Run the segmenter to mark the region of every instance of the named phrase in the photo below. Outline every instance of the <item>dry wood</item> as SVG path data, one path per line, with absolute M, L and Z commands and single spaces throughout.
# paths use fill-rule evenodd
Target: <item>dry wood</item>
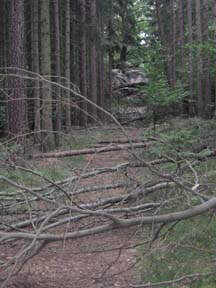
M 106 224 L 71 232 L 59 234 L 51 233 L 41 233 L 42 228 L 35 232 L 32 231 L 28 232 L 8 232 L 0 231 L 0 242 L 3 243 L 11 239 L 18 239 L 37 241 L 43 240 L 50 241 L 60 241 L 70 239 L 77 239 L 110 231 L 116 229 L 123 229 L 135 226 L 142 225 L 157 223 L 170 223 L 187 219 L 200 215 L 207 212 L 208 210 L 216 208 L 216 197 L 212 197 L 211 199 L 199 205 L 194 206 L 188 209 L 176 212 L 161 215 L 157 215 L 136 217 L 126 219 L 119 217 L 117 218 L 113 216 L 112 222 Z M 102 217 L 107 215 L 98 211 L 99 212 L 95 212 L 99 217 L 100 214 Z M 50 215 L 46 218 L 47 221 L 53 217 L 54 213 Z M 88 216 L 89 210 L 84 213 Z M 91 212 L 93 214 L 94 212 Z
M 96 209 L 100 207 L 101 210 L 101 208 L 119 203 L 125 203 L 132 202 L 148 195 L 155 192 L 156 191 L 170 187 L 174 187 L 176 185 L 172 182 L 162 182 L 153 185 L 149 187 L 141 187 L 143 186 L 138 187 L 134 190 L 132 192 L 116 196 L 101 199 L 100 201 L 87 203 L 81 205 L 79 206 L 83 209 Z M 34 217 L 30 219 L 14 224 L 11 224 L 11 227 L 14 229 L 27 227 L 33 223 L 39 223 L 45 220 L 47 216 L 47 214 L 44 215 L 39 217 Z M 55 216 L 56 217 L 62 216 L 68 213 L 68 208 L 67 208 L 58 212 Z M 72 218 L 70 218 L 70 221 L 76 220 L 80 219 L 80 216 L 75 215 L 77 216 L 72 216 Z M 58 220 L 56 223 L 52 223 L 52 228 L 56 226 L 58 226 Z M 66 222 L 69 221 L 67 217 Z
M 111 140 L 102 140 L 97 142 L 98 144 L 102 144 L 103 145 L 115 143 L 116 144 L 127 144 L 129 143 L 128 139 L 113 139 Z M 132 139 L 131 142 L 134 143 L 141 143 L 143 142 L 139 139 Z
M 83 155 L 90 154 L 94 154 L 107 152 L 111 152 L 130 149 L 135 148 L 144 148 L 150 145 L 150 141 L 149 143 L 138 142 L 140 143 L 134 143 L 133 145 L 129 144 L 108 146 L 100 148 L 89 148 L 78 150 L 73 150 L 49 153 L 37 154 L 31 156 L 35 159 L 46 158 L 54 158 L 69 157 Z

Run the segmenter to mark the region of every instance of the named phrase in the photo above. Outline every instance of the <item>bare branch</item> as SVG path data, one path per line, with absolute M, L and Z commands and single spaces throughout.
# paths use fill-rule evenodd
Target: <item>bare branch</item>
M 193 207 L 189 209 L 178 212 L 161 215 L 153 216 L 149 216 L 137 217 L 129 219 L 118 218 L 116 222 L 118 223 L 117 225 L 112 223 L 111 224 L 107 224 L 92 228 L 63 234 L 48 234 L 42 233 L 38 235 L 34 233 L 28 232 L 24 233 L 20 232 L 0 232 L 0 242 L 4 242 L 10 239 L 20 239 L 33 240 L 36 236 L 37 240 L 57 241 L 60 241 L 64 239 L 76 239 L 105 232 L 115 229 L 133 227 L 131 226 L 150 224 L 155 223 L 153 224 L 162 223 L 169 223 L 194 217 L 204 213 L 211 209 L 216 207 L 216 197 L 214 197 L 202 204 Z M 103 212 L 100 216 L 104 216 Z M 98 211 L 98 215 L 100 214 Z
M 65 151 L 60 152 L 46 153 L 33 155 L 31 156 L 35 159 L 44 158 L 54 158 L 69 157 L 81 155 L 91 154 L 95 154 L 107 152 L 118 151 L 127 149 L 131 149 L 131 144 L 125 144 L 123 145 L 115 145 L 98 148 L 92 148 L 79 150 L 75 150 Z M 133 145 L 133 149 L 149 147 L 150 143 L 145 143 L 141 142 L 139 143 L 134 143 Z

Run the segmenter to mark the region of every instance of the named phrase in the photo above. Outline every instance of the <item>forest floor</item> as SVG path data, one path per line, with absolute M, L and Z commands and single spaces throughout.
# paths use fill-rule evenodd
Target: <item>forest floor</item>
M 114 288 L 130 288 L 141 283 L 156 283 L 154 287 L 170 287 L 166 285 L 160 285 L 163 281 L 179 279 L 186 275 L 209 274 L 202 279 L 189 279 L 176 283 L 174 287 L 183 288 L 216 288 L 215 264 L 216 246 L 215 242 L 216 234 L 216 214 L 213 210 L 200 216 L 165 226 L 150 225 L 109 231 L 109 232 L 81 238 L 77 240 L 71 240 L 50 243 L 36 256 L 29 261 L 17 275 L 12 278 L 6 287 L 13 288 Z M 198 179 L 202 186 L 200 191 L 211 197 L 215 195 L 216 179 L 216 164 L 215 160 L 216 150 L 216 125 L 215 120 L 205 121 L 197 118 L 189 119 L 175 118 L 156 126 L 156 131 L 151 126 L 144 128 L 139 126 L 125 128 L 130 139 L 139 141 L 150 141 L 150 145 L 143 148 L 136 149 L 136 155 L 147 161 L 166 159 L 174 160 L 170 162 L 159 162 L 158 171 L 174 171 L 184 183 L 192 183 Z M 75 195 L 73 199 L 78 205 L 99 202 L 104 198 L 108 198 L 133 192 L 143 184 L 149 187 L 159 182 L 158 175 L 149 171 L 146 167 L 128 167 L 124 169 L 119 169 L 119 164 L 126 163 L 135 163 L 136 158 L 130 150 L 125 149 L 119 151 L 81 155 L 74 157 L 39 159 L 26 159 L 28 165 L 53 182 L 78 175 L 79 180 L 69 184 L 67 191 L 77 191 L 83 188 L 94 186 L 94 191 Z M 87 130 L 74 130 L 72 135 L 68 135 L 63 144 L 59 149 L 61 151 L 97 147 L 103 141 L 108 141 L 106 148 L 117 140 L 123 141 L 128 140 L 117 127 L 91 128 Z M 181 187 L 171 187 L 142 198 L 132 199 L 132 203 L 122 200 L 115 208 L 125 208 L 142 204 L 166 200 L 173 201 L 171 206 L 163 207 L 162 213 L 184 209 L 197 201 L 193 195 L 183 193 Z M 48 230 L 54 233 L 64 233 L 94 227 L 104 222 L 104 218 L 82 219 L 79 223 L 70 221 L 66 225 Z M 4 175 L 10 179 L 14 179 L 33 187 L 40 187 L 48 183 L 37 178 L 8 169 L 8 171 L 0 171 Z M 0 249 L 0 261 L 16 254 L 23 243 L 13 242 Z M 120 188 L 96 190 L 95 187 L 111 185 L 124 182 L 126 186 Z M 79 175 L 87 175 L 89 171 L 93 172 L 92 176 L 84 179 Z M 16 220 L 20 223 L 23 214 L 18 214 Z M 180 168 L 179 157 L 189 157 L 183 160 Z M 98 168 L 106 172 L 97 174 Z M 3 184 L 0 190 L 7 190 Z M 55 198 L 64 201 L 57 194 Z M 108 209 L 112 206 L 101 205 Z M 46 211 L 47 206 L 40 207 Z M 129 214 L 123 214 L 126 219 Z M 5 221 L 1 218 L 0 224 Z M 0 267 L 0 280 L 2 275 Z
M 27 263 L 19 274 L 15 276 L 7 287 L 14 288 L 32 288 L 36 287 L 45 288 L 73 288 L 93 288 L 130 287 L 130 284 L 140 282 L 140 276 L 139 263 L 137 263 L 137 250 L 135 246 L 140 235 L 135 228 L 131 228 L 124 230 L 116 231 L 71 241 L 59 242 L 48 245 L 42 252 Z M 121 151 L 119 152 L 110 152 L 87 156 L 85 158 L 81 165 L 89 168 L 110 167 L 123 162 L 127 162 L 131 156 L 127 151 Z M 89 185 L 112 184 L 119 181 L 121 177 L 121 173 L 108 173 L 104 175 L 99 175 L 87 180 L 83 180 L 79 183 L 80 187 L 85 187 Z M 91 197 L 98 198 L 108 196 L 117 195 L 123 193 L 125 188 L 118 189 L 94 193 L 87 199 L 92 201 Z M 144 130 L 140 128 L 131 128 L 126 130 L 131 139 L 137 139 Z M 61 160 L 48 160 L 50 161 L 41 160 L 40 165 L 49 168 L 49 165 L 57 165 L 61 170 Z M 119 130 L 115 130 L 107 136 L 99 136 L 98 140 L 119 139 Z M 64 229 L 70 230 L 70 224 Z M 7 253 L 6 250 L 1 254 Z M 9 249 L 13 250 L 13 246 Z

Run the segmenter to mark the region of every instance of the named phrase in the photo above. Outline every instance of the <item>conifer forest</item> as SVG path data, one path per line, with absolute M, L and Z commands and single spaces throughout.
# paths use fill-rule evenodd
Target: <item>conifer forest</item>
M 216 0 L 0 0 L 0 288 L 115 288 L 173 287 L 216 288 L 216 53 Z

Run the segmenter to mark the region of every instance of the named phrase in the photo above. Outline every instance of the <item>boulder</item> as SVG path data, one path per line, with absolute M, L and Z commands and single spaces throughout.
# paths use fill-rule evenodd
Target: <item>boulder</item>
M 145 74 L 145 73 L 137 69 L 135 69 L 131 68 L 131 69 L 127 68 L 127 70 L 119 69 L 113 69 L 112 72 L 112 83 L 113 95 L 117 97 L 123 98 L 128 97 L 139 98 L 143 96 L 143 92 L 141 92 L 138 86 L 142 85 L 146 85 L 148 83 L 148 79 Z
M 145 74 L 139 70 L 134 70 L 136 69 L 130 70 L 126 70 L 126 71 L 119 69 L 113 69 L 112 72 L 112 86 L 114 90 L 117 89 L 119 89 L 125 87 L 134 87 L 140 85 L 145 85 L 148 83 L 148 79 Z
M 146 73 L 144 73 L 139 70 L 129 70 L 125 72 L 125 74 L 127 81 L 128 85 L 133 86 L 140 85 L 144 85 L 148 84 L 148 79 L 145 74 Z
M 121 87 L 127 86 L 127 81 L 128 81 L 126 76 L 125 75 L 122 70 L 118 69 L 113 69 L 112 72 L 112 87 L 113 89 L 117 89 Z

